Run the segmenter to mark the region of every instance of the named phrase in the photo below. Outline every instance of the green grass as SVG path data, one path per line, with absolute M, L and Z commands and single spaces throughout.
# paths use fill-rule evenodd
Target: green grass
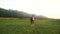
M 5 19 L 7 20 L 3 19 L 1 20 L 0 18 L 0 34 L 60 34 L 60 20 L 36 20 L 35 22 L 35 26 L 33 27 L 31 27 L 29 19 L 14 19 L 16 20 L 10 19 Z

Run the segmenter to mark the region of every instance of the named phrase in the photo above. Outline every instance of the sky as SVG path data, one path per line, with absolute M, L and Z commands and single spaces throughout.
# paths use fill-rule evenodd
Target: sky
M 0 8 L 10 9 L 22 11 L 32 14 L 41 15 L 48 16 L 46 17 L 53 18 L 60 19 L 60 0 L 0 0 Z

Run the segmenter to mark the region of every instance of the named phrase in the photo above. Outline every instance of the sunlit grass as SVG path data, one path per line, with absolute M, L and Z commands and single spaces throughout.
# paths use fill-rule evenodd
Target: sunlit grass
M 0 20 L 0 34 L 60 34 L 60 20 L 36 20 L 35 23 L 34 27 L 31 27 L 31 25 L 29 19 L 20 19 L 10 20 L 12 19 L 8 20 L 4 19 L 2 20 Z

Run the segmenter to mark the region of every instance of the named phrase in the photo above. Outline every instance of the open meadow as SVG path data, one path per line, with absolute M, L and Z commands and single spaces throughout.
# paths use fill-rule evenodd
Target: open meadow
M 35 23 L 33 27 L 31 25 L 29 19 L 0 19 L 0 34 L 60 34 L 60 20 L 37 20 L 39 19 L 35 20 Z

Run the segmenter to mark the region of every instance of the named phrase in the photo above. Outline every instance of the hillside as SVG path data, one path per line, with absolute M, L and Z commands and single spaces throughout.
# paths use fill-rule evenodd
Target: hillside
M 12 10 L 11 9 L 7 10 L 2 8 L 0 8 L 0 17 L 18 17 L 22 18 L 25 17 L 29 17 L 30 15 L 30 14 L 23 12 L 24 11 Z
M 13 18 L 27 18 L 31 17 L 32 14 L 29 14 L 23 11 L 14 10 L 10 9 L 7 10 L 7 9 L 0 8 L 0 17 L 4 17 Z M 40 16 L 34 15 L 37 17 L 35 18 L 42 19 L 52 19 L 50 18 L 49 18 L 43 15 L 38 15 Z

